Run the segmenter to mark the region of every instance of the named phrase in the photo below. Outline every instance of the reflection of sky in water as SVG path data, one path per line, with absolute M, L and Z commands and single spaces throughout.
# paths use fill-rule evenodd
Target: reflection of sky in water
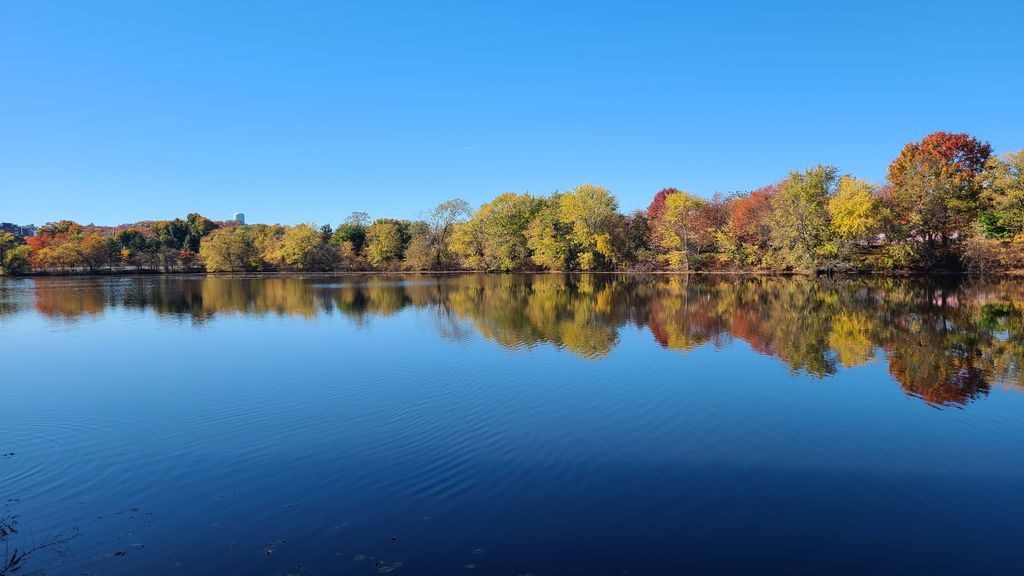
M 1024 479 L 1024 394 L 1019 393 L 1022 294 L 1013 282 L 938 286 L 903 280 L 706 279 L 536 276 L 416 276 L 408 285 L 394 278 L 233 280 L 225 278 L 31 279 L 2 282 L 0 327 L 5 359 L 0 452 L 16 454 L 0 462 L 0 496 L 35 534 L 79 527 L 73 557 L 52 573 L 303 573 L 377 573 L 382 566 L 412 573 L 460 573 L 471 563 L 479 573 L 510 574 L 736 572 L 908 571 L 1005 573 L 1018 562 L 1018 525 L 1024 506 L 1018 483 Z M 944 545 L 956 533 L 957 550 Z

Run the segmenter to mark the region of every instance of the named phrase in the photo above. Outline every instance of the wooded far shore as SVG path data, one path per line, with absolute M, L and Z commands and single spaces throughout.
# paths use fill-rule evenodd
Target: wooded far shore
M 442 202 L 423 220 L 376 218 L 356 211 L 339 224 L 245 224 L 242 219 L 215 221 L 194 212 L 185 217 L 112 226 L 83 225 L 69 219 L 36 228 L 4 223 L 0 235 L 0 274 L 108 274 L 230 272 L 339 272 L 458 271 L 673 272 L 774 274 L 857 273 L 900 274 L 1007 273 L 1024 268 L 1024 149 L 996 156 L 989 144 L 967 134 L 936 132 L 905 146 L 889 166 L 885 184 L 872 183 L 825 164 L 790 172 L 781 181 L 750 191 L 715 194 L 710 200 L 672 187 L 657 192 L 646 209 L 623 214 L 613 193 L 589 183 L 545 196 L 506 192 L 475 209 L 461 198 Z

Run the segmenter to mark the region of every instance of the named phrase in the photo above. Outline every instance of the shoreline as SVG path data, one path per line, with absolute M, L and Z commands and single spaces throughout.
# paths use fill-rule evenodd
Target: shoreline
M 164 276 L 168 277 L 277 278 L 329 277 L 346 276 L 395 276 L 399 275 L 436 276 L 479 274 L 499 276 L 504 275 L 609 275 L 632 276 L 700 276 L 761 277 L 826 277 L 849 278 L 868 277 L 879 278 L 972 278 L 981 277 L 1004 278 L 1018 278 L 1024 276 L 1024 270 L 1003 270 L 986 273 L 959 271 L 913 271 L 909 270 L 889 271 L 813 272 L 729 270 L 667 271 L 573 271 L 527 270 L 500 272 L 483 270 L 395 271 L 380 270 L 338 271 L 235 271 L 209 272 L 201 270 L 164 271 L 146 270 L 112 271 L 57 272 L 35 271 L 9 276 L 0 275 L 0 279 L 9 278 L 70 278 L 93 277 L 143 277 Z

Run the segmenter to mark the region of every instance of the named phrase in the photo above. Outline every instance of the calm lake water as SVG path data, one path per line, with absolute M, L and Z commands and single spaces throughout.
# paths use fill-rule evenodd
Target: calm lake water
M 134 277 L 0 280 L 0 503 L 20 520 L 13 543 L 34 543 L 78 529 L 65 558 L 41 552 L 30 566 L 54 574 L 534 574 L 847 573 L 1024 574 L 1024 381 L 1024 282 L 937 283 L 924 281 L 528 275 L 279 278 Z

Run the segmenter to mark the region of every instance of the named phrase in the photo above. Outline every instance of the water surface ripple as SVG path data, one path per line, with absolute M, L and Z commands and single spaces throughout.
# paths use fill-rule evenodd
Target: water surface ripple
M 31 567 L 52 574 L 537 574 L 829 573 L 1020 574 L 1019 529 L 1024 513 L 1024 385 L 1024 282 L 875 279 L 752 278 L 546 274 L 296 277 L 156 277 L 0 279 L 3 415 L 0 421 L 0 499 L 5 517 L 18 516 L 18 547 L 79 530 L 66 556 L 42 553 Z

